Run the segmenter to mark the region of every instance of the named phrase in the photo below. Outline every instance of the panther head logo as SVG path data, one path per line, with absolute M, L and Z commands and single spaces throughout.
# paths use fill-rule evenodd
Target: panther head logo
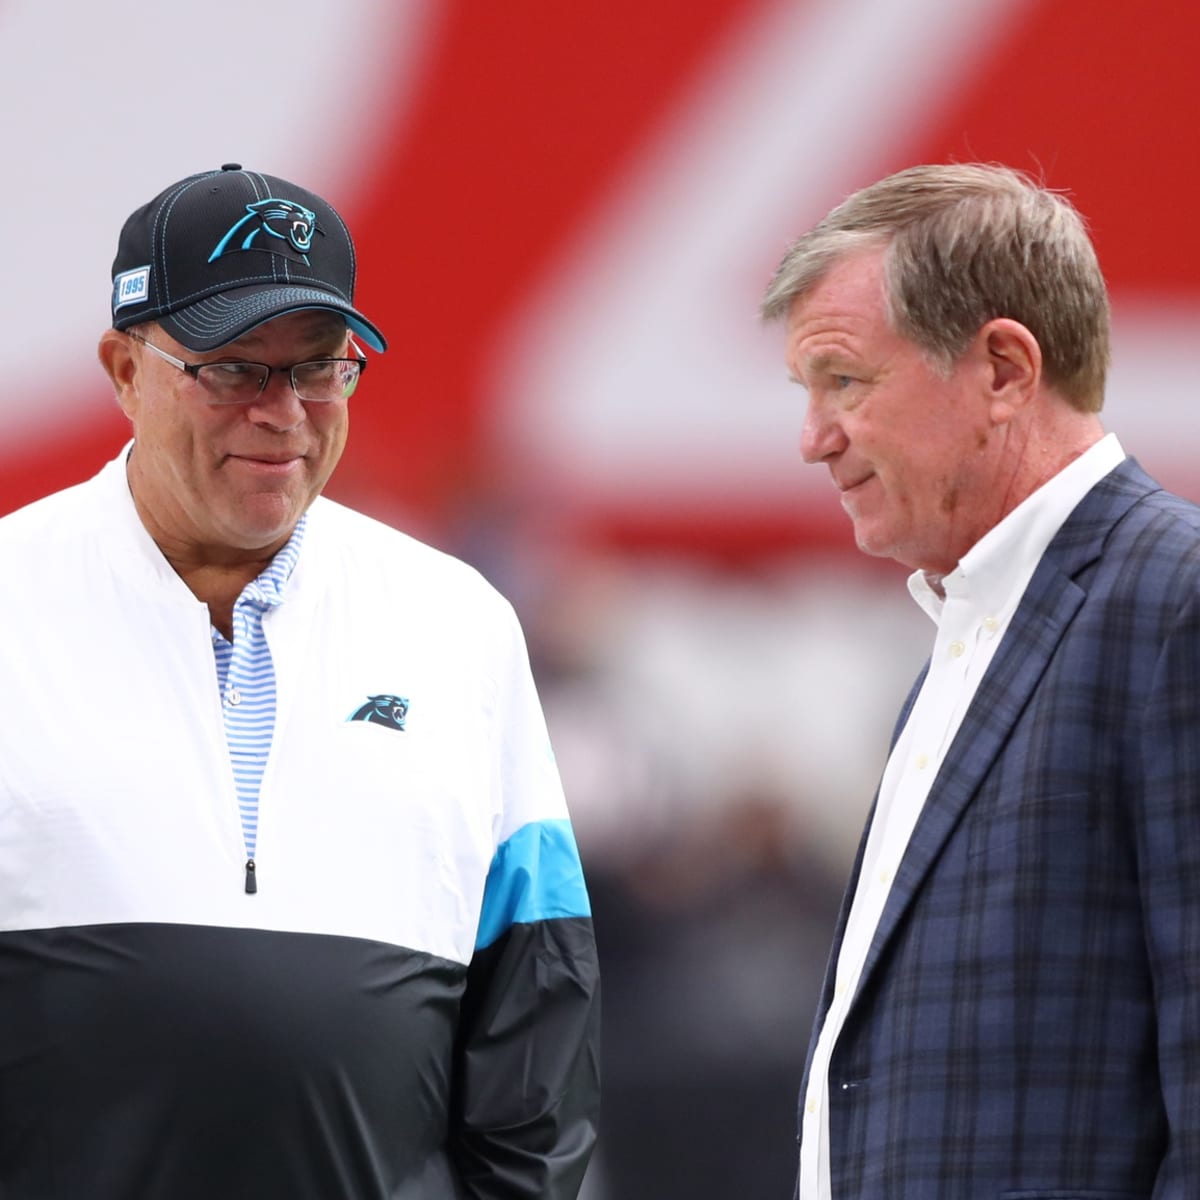
M 391 728 L 404 731 L 409 702 L 407 698 L 391 694 L 382 694 L 369 697 L 367 702 L 358 707 L 346 720 L 382 724 Z
M 210 263 L 227 253 L 248 250 L 264 250 L 309 264 L 307 254 L 311 247 L 314 234 L 320 232 L 316 226 L 316 214 L 311 210 L 292 201 L 272 198 L 246 205 L 246 214 L 239 219 L 220 240 L 208 259 Z

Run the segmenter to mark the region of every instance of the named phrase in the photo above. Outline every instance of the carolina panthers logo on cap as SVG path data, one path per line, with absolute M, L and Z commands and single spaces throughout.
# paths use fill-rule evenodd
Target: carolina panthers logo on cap
M 403 732 L 410 703 L 407 698 L 391 694 L 372 695 L 366 702 L 360 706 L 347 718 L 347 722 L 358 721 L 381 724 Z
M 292 201 L 272 198 L 246 205 L 246 214 L 238 220 L 220 240 L 208 259 L 210 263 L 227 253 L 249 250 L 264 250 L 308 263 L 307 253 L 311 247 L 314 233 L 319 232 L 316 227 L 316 213 Z

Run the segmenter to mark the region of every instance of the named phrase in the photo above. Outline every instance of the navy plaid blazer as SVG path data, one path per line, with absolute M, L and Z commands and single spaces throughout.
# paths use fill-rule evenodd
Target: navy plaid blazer
M 1128 459 L 1085 496 L 1048 547 L 946 756 L 902 860 L 831 1062 L 829 1129 L 833 1200 L 1186 1200 L 1200 1198 L 1200 508 L 1166 492 Z M 862 857 L 861 846 L 839 921 L 815 1028 L 830 1005 L 833 971 Z

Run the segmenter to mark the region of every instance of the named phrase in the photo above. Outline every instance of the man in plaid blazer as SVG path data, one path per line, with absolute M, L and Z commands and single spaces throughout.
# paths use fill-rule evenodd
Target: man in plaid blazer
M 839 920 L 801 1091 L 798 1200 L 1180 1200 L 1200 1196 L 1200 509 L 1158 487 L 1100 426 L 1110 318 L 1103 280 L 1082 221 L 1066 200 L 1004 167 L 958 165 L 907 169 L 852 195 L 789 249 L 764 299 L 764 316 L 786 322 L 788 367 L 809 395 L 801 452 L 829 469 L 862 550 L 908 565 L 912 595 L 937 624 L 933 653 L 903 712 Z

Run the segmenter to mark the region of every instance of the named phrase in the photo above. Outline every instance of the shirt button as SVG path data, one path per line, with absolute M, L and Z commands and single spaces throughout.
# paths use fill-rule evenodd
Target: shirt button
M 226 696 L 227 702 L 230 706 L 236 706 L 240 705 L 242 698 L 240 691 L 235 686 L 228 689 Z
M 879 874 L 879 882 L 886 885 L 890 882 L 891 878 L 890 872 L 886 870 L 882 870 Z
M 923 770 L 928 766 L 929 760 L 927 754 L 921 753 L 916 757 L 915 764 L 919 770 Z
M 949 649 L 950 652 L 953 657 L 960 657 L 965 651 L 965 647 L 962 642 L 956 640 L 950 644 Z
M 817 1104 L 815 1099 L 810 1096 L 807 1101 L 806 1106 L 806 1112 L 810 1115 L 814 1114 L 817 1109 Z
M 983 624 L 985 630 L 990 633 L 995 633 L 999 626 L 999 622 L 995 617 L 989 616 L 984 619 Z

